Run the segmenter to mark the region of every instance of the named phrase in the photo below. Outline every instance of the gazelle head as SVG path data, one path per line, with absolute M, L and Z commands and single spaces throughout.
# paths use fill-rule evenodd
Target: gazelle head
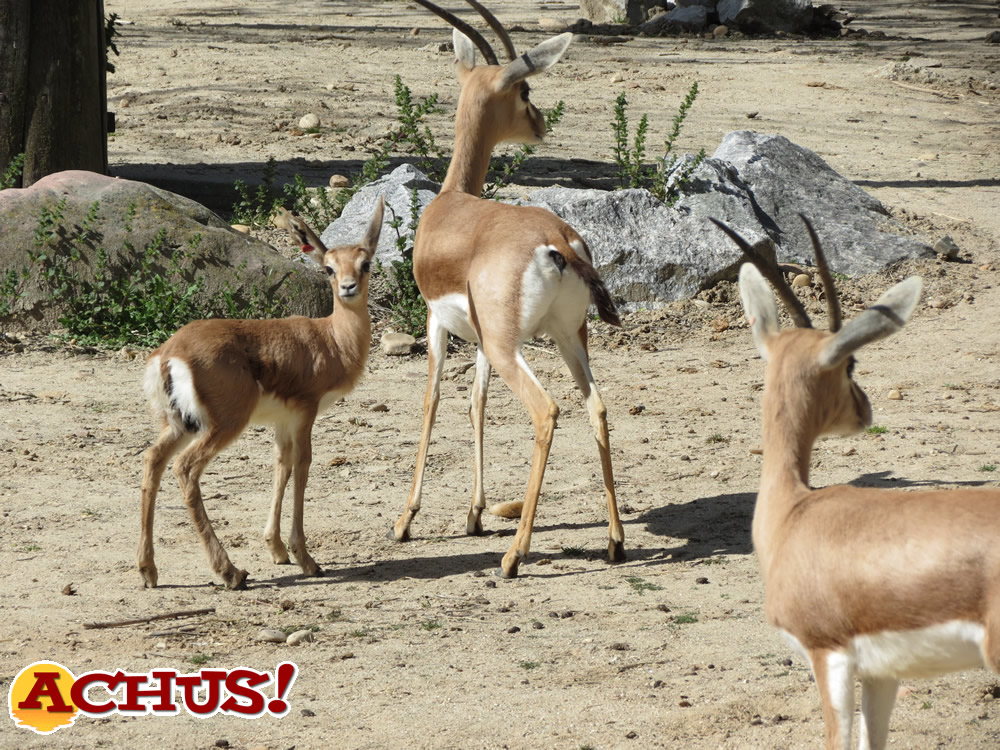
M 294 241 L 300 245 L 303 252 L 313 258 L 328 275 L 336 298 L 348 305 L 366 304 L 371 267 L 371 261 L 376 249 L 382 226 L 384 209 L 384 197 L 379 195 L 365 235 L 359 244 L 341 246 L 328 250 L 320 239 L 297 213 L 286 211 L 282 220 Z
M 913 276 L 891 287 L 873 305 L 843 326 L 836 289 L 819 241 L 809 221 L 802 216 L 813 242 L 817 264 L 826 294 L 830 331 L 814 330 L 804 307 L 785 280 L 781 271 L 734 231 L 720 222 L 711 219 L 738 244 L 749 262 L 740 268 L 739 283 L 741 300 L 758 349 L 767 366 L 765 377 L 765 410 L 778 409 L 787 411 L 787 416 L 810 421 L 806 428 L 813 438 L 823 435 L 851 434 L 871 425 L 872 411 L 868 397 L 853 379 L 854 353 L 865 344 L 885 337 L 900 329 L 913 312 L 921 293 L 922 279 Z M 780 332 L 776 302 L 765 276 L 775 288 L 797 326 Z
M 453 41 L 459 78 L 462 88 L 458 105 L 457 130 L 462 131 L 466 123 L 479 123 L 489 131 L 480 135 L 492 145 L 507 141 L 536 145 L 544 139 L 546 129 L 543 114 L 530 102 L 527 78 L 545 71 L 560 59 L 572 40 L 573 34 L 568 32 L 543 42 L 521 56 L 517 56 L 509 35 L 496 18 L 476 0 L 466 0 L 483 17 L 503 43 L 509 62 L 501 66 L 490 44 L 475 29 L 452 14 L 425 0 L 416 0 L 419 4 L 443 18 L 454 27 Z M 476 66 L 476 48 L 482 52 L 487 65 Z

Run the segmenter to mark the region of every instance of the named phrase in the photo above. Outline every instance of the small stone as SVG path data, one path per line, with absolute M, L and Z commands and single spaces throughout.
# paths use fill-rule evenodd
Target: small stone
M 812 283 L 812 278 L 810 274 L 802 273 L 795 276 L 792 281 L 792 287 L 810 287 Z
M 315 717 L 315 712 L 309 709 L 302 709 L 300 713 L 303 717 Z
M 934 246 L 935 251 L 948 260 L 954 260 L 958 258 L 960 250 L 957 244 L 950 236 L 945 235 Z
M 62 590 L 62 595 L 72 596 L 76 594 L 76 590 L 70 582 Z
M 708 584 L 710 580 L 706 577 L 700 577 L 695 580 L 696 584 L 702 584 L 700 585 Z
M 344 175 L 334 174 L 329 179 L 329 187 L 342 188 L 350 186 L 350 179 Z
M 517 626 L 513 626 L 509 628 L 505 631 L 509 634 L 514 634 L 520 632 L 520 628 Z
M 545 627 L 543 623 L 539 621 L 533 621 L 532 625 L 533 629 L 539 630 L 544 628 Z
M 847 448 L 843 451 L 841 455 L 846 457 L 847 456 L 852 456 L 856 454 L 856 450 L 854 446 Z
M 240 224 L 232 224 L 231 228 L 237 232 L 244 234 L 250 234 L 250 228 L 248 225 Z
M 410 32 L 410 35 L 415 37 L 419 35 L 420 33 L 420 28 L 418 27 L 413 27 Z
M 611 77 L 610 81 L 612 84 L 616 83 L 620 83 L 624 81 L 624 76 L 620 73 L 616 73 Z
M 415 338 L 408 334 L 396 332 L 386 332 L 381 339 L 381 344 L 383 352 L 389 356 L 405 356 L 411 353 L 416 343 Z
M 689 700 L 685 699 L 683 699 L 678 702 L 678 706 L 684 708 L 693 706 L 692 705 L 692 704 Z
M 271 628 L 265 628 L 258 633 L 255 640 L 263 642 L 276 643 L 285 643 L 288 637 L 283 631 Z
M 927 301 L 927 306 L 933 309 L 944 309 L 949 306 L 946 301 L 939 298 L 935 298 Z
M 546 31 L 557 32 L 561 32 L 569 25 L 565 19 L 559 18 L 542 17 L 538 19 L 538 26 Z
M 378 412 L 383 413 L 389 411 L 389 407 L 383 403 L 376 403 L 369 408 L 373 412 Z
M 902 400 L 902 396 L 901 392 L 897 389 L 891 389 L 888 393 L 887 399 L 892 400 Z
M 726 318 L 718 318 L 713 321 L 712 322 L 711 326 L 713 330 L 718 333 L 724 332 L 730 328 L 730 321 Z
M 295 646 L 304 643 L 312 643 L 314 640 L 314 633 L 310 630 L 300 630 L 294 632 L 288 636 L 286 643 L 290 646 Z
M 225 739 L 219 739 L 214 742 L 214 746 L 218 748 L 226 748 L 230 747 L 229 741 Z
M 712 33 L 715 38 L 721 38 L 726 36 L 729 32 L 729 28 L 725 25 L 718 25 L 713 29 Z
M 984 41 L 988 44 L 1000 44 L 1000 30 L 996 30 L 989 33 Z
M 309 113 L 300 118 L 298 125 L 303 131 L 318 127 L 320 124 L 320 119 L 315 113 Z

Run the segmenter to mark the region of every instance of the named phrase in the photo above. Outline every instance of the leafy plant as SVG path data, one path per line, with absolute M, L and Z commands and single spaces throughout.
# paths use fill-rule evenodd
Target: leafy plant
M 387 206 L 394 216 L 389 225 L 396 233 L 396 247 L 402 258 L 391 262 L 391 268 L 387 270 L 376 258 L 376 269 L 385 277 L 388 296 L 390 300 L 390 318 L 401 330 L 416 336 L 426 328 L 427 320 L 427 309 L 413 275 L 413 243 L 420 212 L 418 192 L 415 188 L 411 193 L 410 212 L 410 230 L 404 233 L 400 231 L 402 217 L 396 215 L 391 206 Z
M 642 578 L 637 576 L 632 576 L 625 579 L 635 593 L 643 594 L 647 591 L 651 591 L 662 590 L 661 586 L 646 581 Z
M 19 181 L 23 172 L 25 158 L 25 154 L 21 153 L 13 157 L 11 161 L 0 178 L 0 190 L 8 189 L 16 185 Z
M 865 429 L 866 434 L 879 435 L 884 434 L 888 432 L 888 428 L 884 426 L 878 425 L 872 425 Z
M 672 130 L 665 140 L 663 155 L 654 157 L 652 164 L 648 164 L 646 158 L 646 143 L 649 126 L 648 116 L 643 113 L 630 146 L 626 95 L 623 91 L 616 99 L 613 111 L 612 128 L 615 140 L 614 158 L 619 170 L 619 182 L 622 187 L 641 188 L 647 189 L 667 205 L 673 205 L 681 196 L 693 173 L 706 157 L 705 150 L 701 149 L 694 157 L 682 161 L 672 153 L 684 121 L 698 94 L 698 83 L 694 82 L 673 120 Z
M 690 614 L 680 614 L 671 619 L 674 624 L 691 624 L 698 622 L 697 616 Z
M 997 466 L 994 464 L 984 464 L 979 467 L 979 471 L 984 472 L 992 472 L 996 471 Z
M 432 620 L 421 622 L 421 628 L 426 631 L 431 631 L 436 630 L 441 628 L 443 626 L 438 622 Z
M 482 198 L 493 199 L 499 191 L 509 185 L 514 177 L 520 170 L 525 162 L 536 150 L 535 146 L 528 144 L 520 144 L 510 157 L 491 160 L 485 184 L 481 194 Z M 564 113 L 564 103 L 561 99 L 553 108 L 544 113 L 544 118 L 546 133 L 550 133 L 556 124 L 561 120 Z

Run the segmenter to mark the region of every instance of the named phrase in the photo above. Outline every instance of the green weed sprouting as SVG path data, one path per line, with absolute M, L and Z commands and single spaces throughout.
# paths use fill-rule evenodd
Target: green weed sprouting
M 499 191 L 511 183 L 514 177 L 520 170 L 527 159 L 534 154 L 536 147 L 532 145 L 522 144 L 516 148 L 510 157 L 491 160 L 485 184 L 480 197 L 493 200 Z M 544 120 L 547 134 L 551 132 L 556 124 L 561 120 L 564 113 L 564 101 L 560 100 L 553 108 L 544 113 Z
M 415 188 L 411 193 L 410 210 L 410 226 L 409 231 L 401 233 L 402 217 L 396 215 L 391 206 L 386 204 L 393 216 L 388 225 L 396 232 L 396 247 L 402 258 L 391 263 L 391 268 L 388 272 L 377 258 L 376 269 L 385 278 L 390 304 L 390 316 L 393 323 L 403 331 L 415 336 L 420 334 L 426 329 L 427 319 L 427 308 L 413 275 L 413 244 L 420 213 L 420 206 L 418 192 Z
M 0 190 L 11 188 L 17 184 L 22 176 L 25 159 L 25 154 L 21 153 L 13 157 L 0 179 Z
M 672 130 L 665 140 L 663 155 L 654 157 L 652 165 L 646 162 L 646 143 L 649 125 L 648 116 L 643 113 L 630 146 L 626 95 L 623 91 L 616 99 L 613 111 L 612 129 L 614 136 L 614 158 L 619 170 L 619 185 L 624 188 L 645 188 L 666 204 L 673 205 L 681 196 L 693 173 L 707 156 L 702 148 L 695 156 L 678 165 L 679 159 L 672 151 L 688 113 L 698 94 L 698 83 L 694 82 L 672 122 Z

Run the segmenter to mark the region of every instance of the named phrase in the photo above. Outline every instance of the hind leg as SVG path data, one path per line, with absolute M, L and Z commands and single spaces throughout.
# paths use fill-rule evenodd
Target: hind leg
M 851 750 L 852 731 L 855 705 L 854 672 L 854 665 L 848 656 L 842 652 L 819 649 L 814 649 L 808 653 L 817 686 L 820 694 L 825 728 L 826 746 L 827 750 Z
M 155 504 L 164 471 L 171 457 L 193 439 L 191 434 L 177 431 L 164 420 L 161 433 L 155 442 L 144 454 L 144 469 L 141 493 L 141 520 L 140 535 L 137 554 L 137 565 L 146 588 L 153 588 L 157 586 L 158 572 L 154 561 L 153 530 Z
M 890 678 L 868 678 L 862 680 L 862 709 L 860 725 L 860 737 L 859 750 L 883 750 L 887 743 L 890 716 L 895 703 L 898 687 L 898 681 Z
M 474 434 L 474 482 L 473 497 L 467 520 L 466 534 L 471 535 L 481 535 L 483 531 L 481 515 L 486 506 L 483 476 L 483 432 L 486 398 L 492 367 L 480 347 L 477 352 L 475 375 L 470 406 L 470 418 Z
M 602 469 L 603 479 L 609 517 L 609 531 L 608 558 L 609 562 L 623 562 L 626 558 L 624 547 L 624 532 L 618 509 L 614 482 L 606 408 L 601 398 L 590 368 L 587 350 L 587 330 L 584 322 L 575 339 L 571 337 L 554 337 L 564 360 L 569 368 L 584 399 L 598 446 Z
M 226 552 L 219 541 L 205 510 L 200 485 L 200 478 L 207 465 L 225 446 L 239 435 L 242 430 L 242 426 L 236 431 L 226 431 L 215 429 L 199 435 L 194 442 L 176 458 L 173 469 L 179 481 L 190 516 L 208 557 L 210 565 L 230 589 L 245 589 L 247 572 L 233 566 Z
M 294 459 L 293 479 L 294 499 L 292 519 L 288 545 L 292 555 L 306 576 L 322 576 L 323 572 L 307 551 L 303 520 L 304 508 L 304 497 L 312 455 L 311 450 L 311 432 L 315 413 L 306 416 L 298 426 L 294 428 L 295 435 L 293 451 Z

